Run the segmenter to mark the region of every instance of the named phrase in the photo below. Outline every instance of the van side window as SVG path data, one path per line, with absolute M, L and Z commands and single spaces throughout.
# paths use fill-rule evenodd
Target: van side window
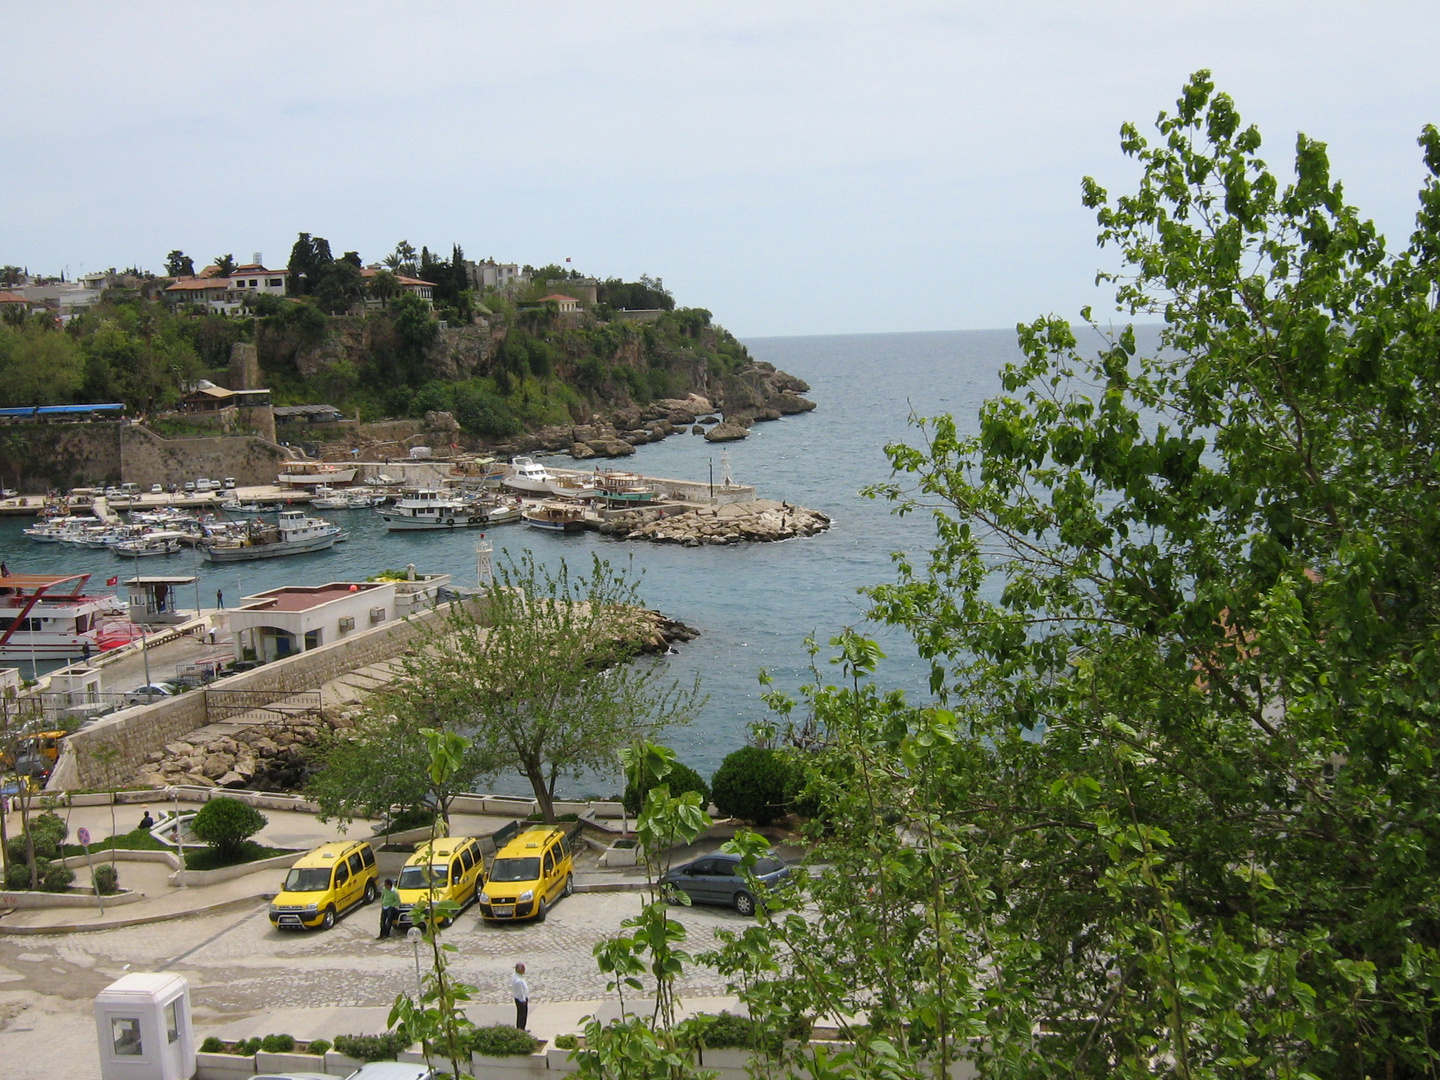
M 451 884 L 458 882 L 463 874 L 463 868 L 462 859 L 458 856 L 451 862 L 450 877 Z
M 361 873 L 363 869 L 363 862 L 359 853 L 357 852 L 349 856 L 348 861 L 349 868 L 352 875 L 357 875 Z
M 349 880 L 350 874 L 348 865 L 343 862 L 336 867 L 334 883 L 336 887 L 340 886 Z
M 547 878 L 554 873 L 555 867 L 555 849 L 551 848 L 546 852 L 544 860 L 544 874 Z
M 463 865 L 466 872 L 470 871 L 474 867 L 475 861 L 475 854 L 473 845 L 466 847 L 461 854 Z
M 374 866 L 376 859 L 373 848 L 368 844 L 362 849 L 361 854 L 363 865 L 367 868 Z

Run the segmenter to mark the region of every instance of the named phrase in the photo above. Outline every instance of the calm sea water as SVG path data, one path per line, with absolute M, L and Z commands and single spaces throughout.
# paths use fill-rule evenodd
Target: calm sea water
M 742 745 L 747 725 L 767 715 L 756 675 L 768 669 L 778 688 L 793 690 L 810 677 L 804 639 L 810 633 L 823 643 L 847 625 L 877 636 L 888 655 L 881 676 L 886 685 L 906 689 L 914 702 L 927 700 L 926 670 L 904 636 L 866 624 L 861 587 L 893 579 L 892 552 L 922 553 L 930 544 L 930 523 L 922 516 L 897 519 L 885 504 L 859 497 L 862 487 L 889 478 L 885 444 L 914 437 L 907 417 L 948 412 L 970 431 L 982 400 L 998 391 L 998 368 L 1018 355 L 1012 331 L 955 332 L 753 339 L 746 342 L 754 356 L 808 381 L 818 407 L 813 413 L 755 425 L 748 440 L 726 445 L 735 482 L 755 485 L 758 495 L 821 510 L 833 518 L 833 527 L 821 536 L 768 545 L 690 548 L 618 542 L 589 533 L 571 537 L 547 535 L 517 524 L 491 531 L 498 558 L 528 547 L 543 564 L 567 559 L 573 571 L 587 566 L 593 552 L 640 575 L 644 601 L 702 632 L 667 661 L 676 676 L 687 681 L 698 672 L 709 701 L 696 723 L 668 734 L 681 759 L 708 777 L 728 752 Z M 349 529 L 353 539 L 332 551 L 217 569 L 188 553 L 143 560 L 145 573 L 199 573 L 200 599 L 208 607 L 222 588 L 227 602 L 278 585 L 361 579 L 384 568 L 414 563 L 421 571 L 451 573 L 459 585 L 475 584 L 474 533 L 389 533 L 369 510 L 325 513 Z M 20 532 L 28 519 L 0 519 L 0 552 L 15 573 L 93 572 L 92 585 L 133 569 L 108 552 L 31 543 Z M 651 475 L 700 480 L 722 477 L 721 446 L 685 433 L 641 449 L 623 465 Z

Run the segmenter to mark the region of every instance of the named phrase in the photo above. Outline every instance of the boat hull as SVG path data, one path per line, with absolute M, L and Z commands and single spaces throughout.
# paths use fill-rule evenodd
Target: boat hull
M 469 514 L 450 516 L 444 518 L 414 517 L 389 513 L 379 513 L 390 531 L 421 531 L 454 530 L 470 528 L 483 527 L 491 523 L 486 515 Z
M 201 554 L 207 561 L 220 563 L 252 561 L 331 549 L 341 536 L 337 533 L 300 541 L 283 541 L 270 544 L 255 544 L 242 547 L 201 547 Z

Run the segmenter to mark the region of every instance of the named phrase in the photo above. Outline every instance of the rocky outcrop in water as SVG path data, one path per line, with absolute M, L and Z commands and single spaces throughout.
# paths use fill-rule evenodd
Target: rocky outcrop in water
M 783 502 L 762 499 L 693 510 L 677 515 L 662 517 L 658 510 L 646 509 L 620 515 L 601 525 L 600 532 L 619 538 L 690 546 L 738 544 L 744 542 L 771 542 L 818 534 L 829 527 L 830 519 L 823 513 Z

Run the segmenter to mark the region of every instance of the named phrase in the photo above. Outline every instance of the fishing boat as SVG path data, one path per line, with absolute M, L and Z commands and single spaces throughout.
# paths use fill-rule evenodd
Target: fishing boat
M 64 576 L 10 574 L 0 578 L 0 660 L 64 660 L 80 658 L 112 648 L 129 640 L 129 633 L 105 634 L 102 628 L 112 623 L 122 624 L 125 606 L 117 597 L 108 594 L 89 595 L 84 592 L 89 573 Z
M 310 517 L 298 510 L 281 511 L 275 525 L 257 521 L 248 522 L 243 529 L 229 535 L 212 535 L 199 546 L 203 557 L 210 562 L 231 562 L 248 561 L 327 550 L 343 537 L 342 529 L 325 519 Z
M 458 499 L 435 489 L 421 489 L 398 499 L 393 505 L 377 508 L 375 512 L 385 521 L 389 531 L 406 531 L 456 529 L 485 526 L 488 522 L 485 508 L 475 502 Z
M 551 494 L 550 484 L 555 476 L 530 457 L 515 457 L 510 464 L 510 470 L 501 483 L 504 487 L 526 494 L 541 496 L 547 496 Z
M 320 484 L 314 490 L 314 494 L 310 500 L 311 505 L 318 509 L 350 509 L 350 496 L 346 493 L 340 492 L 325 484 Z
M 351 483 L 358 471 L 358 467 L 346 467 L 309 462 L 287 462 L 278 476 L 278 482 L 282 485 L 309 487 L 324 485 L 328 486 Z
M 648 479 L 635 473 L 616 470 L 599 470 L 596 475 L 596 481 L 601 497 L 608 502 L 633 504 L 654 502 L 658 497 L 658 490 Z
M 584 531 L 585 523 L 585 512 L 581 507 L 568 503 L 553 501 L 547 501 L 527 506 L 520 514 L 525 524 L 543 530 L 568 533 Z
M 571 473 L 567 474 L 553 475 L 549 483 L 549 492 L 556 497 L 577 501 L 592 499 L 600 492 L 596 478 L 592 475 Z
M 108 545 L 111 551 L 117 555 L 128 558 L 168 554 L 173 554 L 179 551 L 183 541 L 191 539 L 187 534 L 172 530 L 150 532 L 134 538 L 115 540 Z

